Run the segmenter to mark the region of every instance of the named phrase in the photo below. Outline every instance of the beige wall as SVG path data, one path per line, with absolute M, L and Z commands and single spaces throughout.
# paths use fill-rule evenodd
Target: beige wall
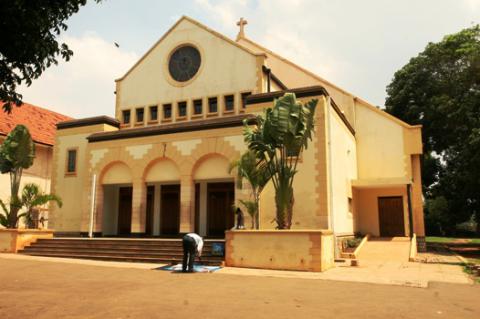
M 226 251 L 225 262 L 227 266 L 270 269 L 312 271 L 324 271 L 330 268 L 334 267 L 333 244 L 332 231 L 282 230 L 269 231 L 267 230 L 246 231 L 230 231 L 226 233 Z
M 322 96 L 297 99 L 304 103 L 314 98 L 319 99 L 316 110 L 316 131 L 311 142 L 310 140 L 308 149 L 304 150 L 300 157 L 297 168 L 298 172 L 295 177 L 293 186 L 295 202 L 293 210 L 292 229 L 324 229 L 328 228 L 328 209 L 326 206 L 326 171 L 322 171 L 320 167 L 325 167 L 326 155 L 326 149 L 324 148 L 325 134 L 325 109 L 326 101 Z M 277 226 L 274 221 L 276 209 L 275 204 L 275 191 L 272 183 L 269 183 L 263 191 L 261 195 L 260 212 L 260 225 L 261 229 L 273 229 Z M 271 101 L 266 103 L 256 104 L 248 107 L 250 111 L 256 113 L 261 112 L 264 108 L 273 106 Z
M 122 79 L 117 84 L 117 102 L 119 109 L 131 109 L 133 120 L 135 107 L 147 107 L 151 105 L 159 105 L 187 100 L 191 106 L 191 99 L 204 98 L 204 110 L 206 107 L 206 97 L 218 96 L 221 110 L 223 101 L 223 95 L 236 93 L 236 105 L 240 104 L 239 93 L 245 91 L 257 92 L 257 81 L 259 67 L 257 63 L 258 57 L 208 31 L 187 19 L 182 19 L 161 41 Z M 181 86 L 177 84 L 170 78 L 167 65 L 169 56 L 176 47 L 186 43 L 191 43 L 199 49 L 202 61 L 201 66 L 193 81 L 189 82 L 188 86 Z M 120 112 L 117 112 L 117 118 L 120 119 Z
M 331 128 L 330 133 L 331 160 L 332 206 L 332 214 L 334 218 L 333 226 L 336 235 L 347 234 L 352 234 L 354 231 L 354 218 L 352 209 L 349 206 L 349 199 L 352 199 L 352 191 L 351 180 L 357 179 L 356 144 L 355 138 L 342 121 L 337 113 L 331 108 L 329 114 L 330 119 L 329 123 Z
M 96 132 L 115 130 L 117 128 L 107 125 L 100 124 L 96 125 L 82 127 L 58 130 L 56 137 L 56 143 L 54 149 L 54 153 L 52 183 L 52 191 L 63 199 L 63 204 L 62 208 L 54 207 L 51 212 L 50 227 L 57 231 L 68 232 L 79 232 L 81 223 L 82 198 L 90 195 L 84 193 L 85 184 L 87 180 L 85 177 L 88 172 L 87 141 L 86 137 Z M 73 175 L 69 175 L 65 174 L 66 170 L 67 149 L 77 148 L 77 172 Z
M 382 115 L 373 111 L 366 106 L 360 104 L 357 106 L 356 119 L 357 123 L 356 128 L 358 168 L 358 179 L 370 179 L 407 177 L 406 164 L 406 157 L 403 147 L 403 127 Z

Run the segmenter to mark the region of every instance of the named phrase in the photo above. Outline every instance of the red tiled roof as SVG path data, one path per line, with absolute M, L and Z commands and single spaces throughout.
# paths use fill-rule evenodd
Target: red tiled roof
M 21 124 L 25 125 L 29 130 L 33 140 L 36 142 L 49 145 L 53 145 L 55 141 L 56 123 L 63 121 L 70 120 L 73 118 L 46 109 L 26 103 L 24 103 L 19 107 L 12 105 L 12 112 L 8 115 L 2 108 L 4 103 L 0 100 L 0 135 L 7 135 L 16 125 Z

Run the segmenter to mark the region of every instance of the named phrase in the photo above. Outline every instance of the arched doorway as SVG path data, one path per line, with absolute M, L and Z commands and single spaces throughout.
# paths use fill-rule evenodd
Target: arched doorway
M 144 176 L 147 187 L 146 216 L 146 232 L 148 235 L 163 236 L 175 236 L 179 234 L 180 222 L 180 173 L 176 164 L 171 160 L 167 158 L 161 158 L 153 161 L 146 167 Z
M 220 154 L 209 154 L 199 160 L 195 166 L 192 174 L 195 184 L 195 229 L 202 235 L 210 237 L 224 237 L 224 232 L 234 226 L 234 213 L 233 206 L 235 202 L 234 177 L 228 172 L 229 166 L 229 160 Z
M 107 236 L 112 235 L 126 236 L 131 234 L 132 208 L 132 176 L 130 168 L 124 162 L 115 162 L 105 168 L 101 176 L 100 182 L 103 188 L 103 214 L 102 233 Z

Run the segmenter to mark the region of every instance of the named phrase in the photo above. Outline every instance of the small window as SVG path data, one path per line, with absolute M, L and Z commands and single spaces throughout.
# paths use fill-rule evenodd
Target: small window
M 130 124 L 130 110 L 125 110 L 122 112 L 123 122 L 125 124 Z
M 164 104 L 163 107 L 163 118 L 166 119 L 171 119 L 172 115 L 172 105 L 170 104 Z
M 137 109 L 136 110 L 136 122 L 138 123 L 142 123 L 144 120 L 144 108 L 139 108 Z
M 242 108 L 245 109 L 246 107 L 246 99 L 250 94 L 251 96 L 251 92 L 245 92 L 241 94 L 242 104 Z
M 217 97 L 211 97 L 213 98 L 209 98 L 208 101 L 209 113 L 217 113 L 218 111 L 218 104 Z
M 157 121 L 158 119 L 158 107 L 156 106 L 150 106 L 150 120 L 153 121 Z
M 198 99 L 193 101 L 193 109 L 195 115 L 198 115 L 203 113 L 203 106 L 202 99 Z
M 233 111 L 234 109 L 234 95 L 228 95 L 224 97 L 225 101 L 225 111 L 228 112 Z
M 67 158 L 66 173 L 69 174 L 75 174 L 76 172 L 76 166 L 77 150 L 75 149 L 71 149 L 67 151 Z
M 187 113 L 187 102 L 183 101 L 178 103 L 178 117 L 186 117 Z

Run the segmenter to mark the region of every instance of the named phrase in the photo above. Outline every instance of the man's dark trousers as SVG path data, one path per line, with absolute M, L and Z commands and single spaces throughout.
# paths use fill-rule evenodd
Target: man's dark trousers
M 196 253 L 196 242 L 192 237 L 185 235 L 183 238 L 183 256 L 182 271 L 185 272 L 193 272 L 193 266 Z

